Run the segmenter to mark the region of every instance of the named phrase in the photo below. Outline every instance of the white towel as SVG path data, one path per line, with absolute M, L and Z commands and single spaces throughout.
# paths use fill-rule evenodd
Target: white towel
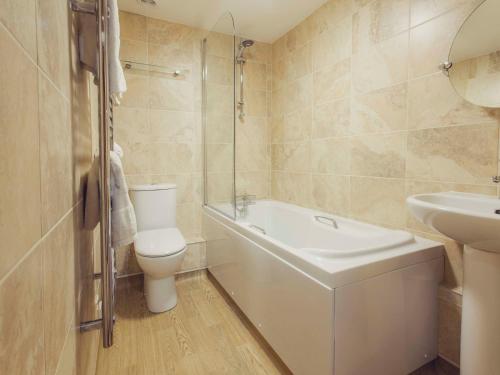
M 119 12 L 117 2 L 117 0 L 108 0 L 108 4 L 110 13 L 108 28 L 108 57 L 109 79 L 109 92 L 114 104 L 119 104 L 122 96 L 127 90 L 127 86 L 120 60 L 120 35 Z
M 110 161 L 111 217 L 111 237 L 112 247 L 115 248 L 133 243 L 137 230 L 136 219 L 134 209 L 129 197 L 128 187 L 126 182 L 120 157 L 113 150 L 110 154 Z
M 137 230 L 136 219 L 134 209 L 128 194 L 128 189 L 123 171 L 122 163 L 117 153 L 112 151 L 110 154 L 110 180 L 111 212 L 111 237 L 112 247 L 115 248 L 133 243 Z M 96 157 L 89 172 L 86 193 L 84 227 L 88 230 L 93 230 L 99 222 L 100 214 L 100 197 L 101 191 L 99 177 L 99 158 Z
M 117 153 L 120 158 L 123 158 L 124 153 L 122 147 L 118 144 L 115 142 L 113 146 L 113 151 Z

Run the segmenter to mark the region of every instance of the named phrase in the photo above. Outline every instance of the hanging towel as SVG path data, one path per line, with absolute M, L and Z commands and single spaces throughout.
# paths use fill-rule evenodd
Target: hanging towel
M 97 54 L 97 30 L 96 17 L 95 15 L 80 13 L 79 16 L 79 33 L 78 37 L 79 49 L 79 59 L 84 68 L 94 74 L 95 78 L 97 74 L 98 59 Z
M 114 104 L 119 105 L 121 97 L 127 90 L 126 82 L 120 60 L 120 34 L 119 13 L 117 0 L 108 0 L 109 16 L 107 45 L 108 55 L 109 89 L 110 96 Z M 93 73 L 95 77 L 94 83 L 98 85 L 97 74 L 98 64 L 97 41 L 98 33 L 97 28 L 96 16 L 94 15 L 79 13 L 79 58 L 83 68 Z
M 123 70 L 120 61 L 120 34 L 119 13 L 117 0 L 108 0 L 109 10 L 110 14 L 108 26 L 108 56 L 109 78 L 109 91 L 114 104 L 119 105 L 122 95 L 126 92 L 127 88 Z
M 115 248 L 133 243 L 135 237 L 137 232 L 137 227 L 134 209 L 129 197 L 128 187 L 126 182 L 120 157 L 115 151 L 110 151 L 110 165 L 111 221 L 111 237 L 112 247 Z
M 136 219 L 134 209 L 129 197 L 128 190 L 120 158 L 116 152 L 110 151 L 110 185 L 111 207 L 111 239 L 112 247 L 115 248 L 133 243 L 137 230 Z M 93 230 L 99 222 L 100 218 L 100 193 L 99 158 L 96 157 L 93 163 L 89 173 L 86 192 L 84 224 L 85 229 L 89 230 Z
M 124 153 L 122 147 L 118 144 L 115 142 L 113 146 L 113 151 L 115 151 L 121 159 L 122 158 L 123 158 Z

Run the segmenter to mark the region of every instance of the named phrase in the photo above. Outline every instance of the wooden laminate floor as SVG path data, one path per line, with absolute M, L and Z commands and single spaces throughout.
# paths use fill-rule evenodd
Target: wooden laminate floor
M 197 375 L 218 374 L 291 374 L 288 370 L 241 313 L 217 288 L 210 280 L 205 272 L 197 272 L 186 276 L 182 276 L 177 280 L 178 304 L 175 309 L 159 315 L 148 312 L 143 294 L 142 276 L 119 281 L 117 296 L 115 335 L 114 345 L 107 349 L 99 349 L 96 375 L 159 375 L 182 374 Z
M 99 351 L 96 375 L 165 375 L 176 374 L 199 375 L 212 375 L 229 374 L 234 375 L 287 374 L 291 373 L 257 332 L 248 320 L 213 280 L 202 271 L 182 276 L 177 280 L 178 304 L 176 308 L 166 313 L 154 314 L 148 311 L 143 294 L 142 277 L 134 277 L 120 280 L 118 285 L 114 345 L 107 349 L 100 347 Z M 437 360 L 410 375 L 458 375 L 458 370 L 441 360 Z

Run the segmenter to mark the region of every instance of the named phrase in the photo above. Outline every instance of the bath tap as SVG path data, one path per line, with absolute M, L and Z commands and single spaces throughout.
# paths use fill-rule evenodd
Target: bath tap
M 256 204 L 256 195 L 254 195 L 242 194 L 244 195 L 236 196 L 236 209 L 239 215 L 239 217 L 243 218 L 247 216 L 248 212 L 248 206 Z

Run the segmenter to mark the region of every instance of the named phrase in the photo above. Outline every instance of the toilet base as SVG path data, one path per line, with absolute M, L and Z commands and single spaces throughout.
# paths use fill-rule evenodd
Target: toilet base
M 177 302 L 177 296 L 175 284 L 175 277 L 173 276 L 161 279 L 154 279 L 144 274 L 144 291 L 146 298 L 147 306 L 150 311 L 154 313 L 161 313 L 170 310 L 176 306 Z

